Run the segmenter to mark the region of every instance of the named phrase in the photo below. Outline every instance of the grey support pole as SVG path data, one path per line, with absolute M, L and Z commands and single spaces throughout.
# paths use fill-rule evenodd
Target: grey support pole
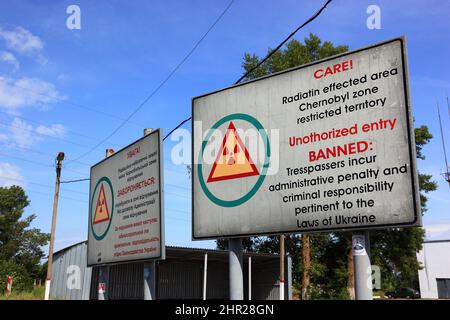
M 230 238 L 229 241 L 229 280 L 230 300 L 243 300 L 243 257 L 242 238 Z
M 109 298 L 109 291 L 110 287 L 109 280 L 109 266 L 100 266 L 99 268 L 98 289 L 98 300 L 108 300 Z M 105 156 L 107 158 L 113 155 L 116 152 L 112 149 L 106 149 Z
M 366 231 L 364 232 L 354 232 L 352 236 L 352 241 L 353 257 L 354 265 L 355 287 L 355 300 L 373 300 L 372 287 L 371 263 L 370 260 L 369 251 L 370 245 L 368 232 Z
M 292 300 L 292 257 L 291 257 L 288 252 L 287 257 L 287 296 L 287 300 Z
M 99 268 L 98 293 L 98 300 L 108 300 L 109 292 L 109 267 L 107 266 L 100 266 Z
M 248 261 L 248 300 L 251 300 L 252 298 L 252 261 L 251 256 L 249 256 Z
M 145 261 L 144 264 L 143 280 L 144 284 L 144 300 L 155 300 L 156 298 L 155 282 L 156 278 L 156 266 L 155 261 Z
M 279 252 L 280 260 L 280 264 L 279 289 L 279 299 L 281 300 L 285 300 L 285 238 L 284 234 L 279 236 L 280 246 L 280 254 Z
M 208 259 L 208 255 L 209 254 L 205 253 L 204 258 L 204 269 L 203 286 L 203 300 L 206 300 L 207 288 L 207 271 Z
M 145 261 L 144 264 L 143 276 L 144 296 L 144 300 L 156 300 L 156 265 L 155 261 Z M 146 136 L 152 132 L 154 130 L 151 128 L 145 128 L 143 131 L 143 135 Z

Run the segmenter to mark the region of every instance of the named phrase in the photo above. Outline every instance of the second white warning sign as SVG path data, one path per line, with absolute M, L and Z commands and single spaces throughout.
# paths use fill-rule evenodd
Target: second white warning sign
M 164 221 L 162 159 L 162 146 L 161 131 L 157 129 L 107 158 L 91 167 L 90 182 L 90 196 L 88 220 L 88 266 L 116 263 L 122 263 L 140 260 L 165 259 Z

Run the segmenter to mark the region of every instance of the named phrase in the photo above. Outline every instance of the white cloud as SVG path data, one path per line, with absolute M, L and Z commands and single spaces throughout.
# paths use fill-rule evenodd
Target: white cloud
M 54 124 L 50 126 L 47 126 L 41 125 L 36 128 L 36 132 L 39 134 L 40 134 L 53 137 L 63 137 L 65 134 L 65 129 L 63 125 L 59 124 Z
M 20 147 L 25 148 L 30 146 L 36 141 L 37 137 L 33 133 L 33 126 L 18 118 L 15 118 L 9 128 L 10 132 L 10 140 L 11 140 Z
M 3 133 L 0 133 L 0 142 L 5 142 L 9 140 L 8 135 Z
M 27 148 L 39 141 L 43 140 L 46 136 L 59 138 L 65 136 L 66 130 L 64 126 L 60 124 L 53 124 L 48 126 L 40 125 L 35 128 L 30 124 L 23 120 L 19 118 L 15 117 L 9 126 L 7 126 L 8 130 L 6 132 L 0 133 L 0 142 L 6 143 L 11 146 L 17 146 L 21 148 Z
M 18 109 L 26 107 L 37 106 L 43 107 L 51 103 L 64 99 L 64 97 L 60 95 L 53 84 L 36 78 L 28 78 L 26 77 L 18 79 L 14 79 L 7 77 L 0 77 L 0 108 L 6 109 L 12 114 L 16 113 Z
M 16 51 L 23 54 L 26 54 L 38 52 L 42 50 L 45 45 L 39 37 L 34 35 L 29 31 L 24 28 L 20 26 L 11 31 L 8 31 L 0 29 L 0 38 L 4 39 L 8 48 Z
M 0 61 L 6 62 L 7 63 L 13 65 L 15 70 L 18 70 L 20 65 L 19 62 L 14 55 L 10 52 L 5 51 L 1 51 L 0 54 Z
M 67 75 L 63 74 L 59 74 L 57 77 L 58 82 L 59 81 L 63 81 L 67 80 L 68 76 L 67 78 Z
M 450 236 L 450 223 L 442 223 L 438 224 L 433 224 L 425 226 L 426 233 L 426 237 L 429 241 L 430 239 L 449 238 Z
M 26 185 L 25 181 L 23 177 L 20 173 L 20 171 L 18 167 L 12 164 L 8 163 L 0 163 L 0 187 L 8 187 L 14 185 L 18 185 L 23 187 Z

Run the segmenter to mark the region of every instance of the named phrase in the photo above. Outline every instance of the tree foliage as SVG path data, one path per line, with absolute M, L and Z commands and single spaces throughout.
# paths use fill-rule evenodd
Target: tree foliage
M 382 289 L 387 290 L 404 286 L 417 287 L 417 271 L 419 267 L 415 253 L 421 249 L 424 238 L 424 230 L 419 228 L 394 229 L 371 231 L 371 255 L 372 263 L 380 266 L 382 279 Z M 311 298 L 333 298 L 344 299 L 350 297 L 347 289 L 348 273 L 348 255 L 351 249 L 351 232 L 336 232 L 334 233 L 320 233 L 310 235 L 311 259 L 312 263 L 311 278 Z M 322 42 L 318 36 L 311 34 L 302 43 L 297 40 L 293 39 L 282 49 L 274 54 L 263 64 L 247 76 L 244 80 L 250 80 L 287 69 L 348 51 L 348 46 L 344 45 L 335 46 L 330 41 Z M 293 257 L 293 276 L 294 286 L 299 287 L 301 278 L 302 267 L 301 262 L 301 241 L 299 235 L 288 235 L 285 240 L 286 251 Z M 248 251 L 256 252 L 279 253 L 279 241 L 277 236 L 244 238 L 244 248 Z M 426 126 L 420 126 L 415 131 L 417 158 L 424 160 L 423 147 L 433 138 Z M 436 189 L 436 183 L 431 180 L 431 175 L 419 174 L 419 183 L 422 211 L 426 211 L 426 193 Z M 245 53 L 242 66 L 246 73 L 253 69 L 261 60 L 256 54 Z M 228 243 L 224 240 L 217 240 L 217 248 L 226 249 Z
M 48 242 L 50 238 L 49 234 L 43 233 L 38 228 L 30 228 L 31 223 L 37 217 L 33 215 L 23 218 L 24 210 L 30 203 L 23 189 L 17 185 L 10 187 L 0 187 L 0 283 L 4 282 L 8 274 L 15 274 L 15 279 L 13 278 L 15 288 L 30 288 L 33 278 L 38 277 L 42 273 L 41 260 L 44 256 L 42 249 Z

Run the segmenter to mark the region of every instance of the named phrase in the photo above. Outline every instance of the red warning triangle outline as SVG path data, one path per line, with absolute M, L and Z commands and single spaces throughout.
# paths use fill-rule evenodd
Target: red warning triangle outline
M 230 123 L 226 131 L 226 134 L 222 142 L 222 144 L 215 161 L 210 172 L 207 182 L 213 182 L 225 180 L 228 180 L 245 177 L 259 175 L 259 172 L 252 160 L 247 149 L 240 138 L 232 121 Z M 244 152 L 244 154 L 252 169 L 252 171 L 243 173 L 228 175 L 213 178 L 213 174 L 215 170 L 220 157 L 221 157 L 224 148 L 229 135 L 231 131 L 233 131 L 237 141 L 236 141 L 239 146 Z
M 95 211 L 94 215 L 93 224 L 97 224 L 102 222 L 107 221 L 110 219 L 109 211 L 103 184 L 103 182 L 100 187 L 100 191 L 99 194 Z M 106 209 L 106 217 L 100 220 L 97 220 L 96 222 L 97 211 L 100 205 L 101 207 L 102 205 L 100 202 L 102 195 L 105 202 L 104 204 Z

